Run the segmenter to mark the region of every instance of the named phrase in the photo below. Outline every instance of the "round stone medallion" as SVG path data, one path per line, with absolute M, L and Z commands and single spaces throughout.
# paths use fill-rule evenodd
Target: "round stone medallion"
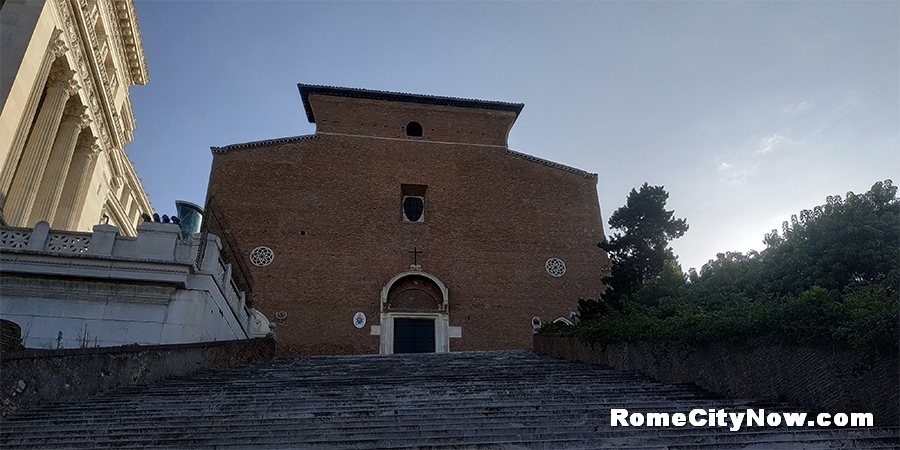
M 274 253 L 269 247 L 261 246 L 256 248 L 251 252 L 250 257 L 251 262 L 255 265 L 259 267 L 263 267 L 269 265 L 273 261 L 274 257 Z
M 561 259 L 557 258 L 551 258 L 546 261 L 545 268 L 549 274 L 555 277 L 560 277 L 565 274 L 566 270 L 565 265 Z

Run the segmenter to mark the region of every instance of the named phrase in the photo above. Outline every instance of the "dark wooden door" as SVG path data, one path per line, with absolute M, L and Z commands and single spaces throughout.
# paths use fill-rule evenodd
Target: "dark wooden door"
M 431 353 L 435 352 L 435 319 L 394 319 L 394 353 Z

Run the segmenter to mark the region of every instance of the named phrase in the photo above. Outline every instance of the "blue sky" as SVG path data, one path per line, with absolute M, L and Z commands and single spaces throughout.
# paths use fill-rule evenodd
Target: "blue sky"
M 172 214 L 175 199 L 204 203 L 213 146 L 314 133 L 314 125 L 307 123 L 296 84 L 304 83 L 522 103 L 526 105 L 510 135 L 511 149 L 599 174 L 598 191 L 604 223 L 625 200 L 629 191 L 645 182 L 664 186 L 670 194 L 668 207 L 687 220 L 691 229 L 672 245 L 684 269 L 701 266 L 719 252 L 763 250 L 762 237 L 798 211 L 824 203 L 827 195 L 865 192 L 874 182 L 889 178 L 900 184 L 900 1 L 725 2 L 458 2 L 159 1 L 135 0 L 151 82 L 130 89 L 137 126 L 134 142 L 125 147 L 157 212 Z

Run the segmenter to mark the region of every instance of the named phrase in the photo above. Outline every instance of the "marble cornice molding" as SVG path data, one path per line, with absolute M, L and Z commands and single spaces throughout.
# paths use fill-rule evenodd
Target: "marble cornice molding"
M 176 294 L 176 286 L 158 285 L 143 285 L 136 282 L 127 284 L 98 280 L 64 279 L 28 277 L 9 277 L 4 282 L 4 292 L 11 297 L 42 298 L 56 300 L 62 295 L 68 300 L 103 303 L 110 301 L 121 303 L 154 304 L 169 304 L 170 298 Z
M 78 71 L 83 84 L 92 85 L 84 93 L 91 110 L 100 139 L 105 147 L 123 149 L 132 133 L 126 131 L 125 120 L 114 103 L 118 93 L 122 93 L 129 108 L 128 95 L 128 86 L 147 82 L 145 59 L 135 19 L 133 2 L 129 0 L 56 0 L 70 50 L 69 54 L 71 61 Z M 119 68 L 113 73 L 107 73 L 107 67 L 104 60 L 106 52 L 113 52 Z M 96 23 L 105 9 L 108 19 L 103 23 L 106 34 L 102 41 L 95 33 Z M 140 83 L 131 82 L 136 75 Z M 134 128 L 132 122 L 127 128 Z
M 133 0 L 57 0 L 61 7 L 70 2 L 74 10 L 65 12 L 77 20 L 82 27 L 78 31 L 83 37 L 88 48 L 82 50 L 84 62 L 89 54 L 94 83 L 100 83 L 93 91 L 101 95 L 90 95 L 90 108 L 95 116 L 103 116 L 102 124 L 95 122 L 94 128 L 102 146 L 108 151 L 107 157 L 112 177 L 124 178 L 130 187 L 143 212 L 149 212 L 153 210 L 139 179 L 123 148 L 133 137 L 134 122 L 129 97 L 128 87 L 135 84 L 144 84 L 148 81 L 146 63 L 135 13 Z M 117 78 L 119 83 L 114 92 L 110 87 L 105 62 L 97 59 L 102 49 L 113 53 L 112 58 L 118 62 Z M 124 95 L 124 115 L 111 102 L 116 98 L 117 91 Z M 105 37 L 102 44 L 95 32 L 98 20 L 104 22 Z M 86 63 L 83 68 L 88 72 Z
M 83 42 L 91 43 L 89 35 L 82 35 L 82 31 L 76 21 L 75 13 L 69 0 L 56 0 L 57 7 L 64 30 L 69 50 L 66 54 L 69 58 L 70 66 L 74 67 L 83 82 L 82 93 L 85 99 L 91 99 L 87 102 L 93 121 L 93 129 L 97 131 L 102 146 L 108 149 L 115 146 L 110 132 L 111 124 L 109 119 L 104 110 L 109 110 L 109 105 L 103 108 L 97 98 L 102 97 L 105 102 L 109 101 L 106 94 L 96 81 L 100 79 L 94 66 L 96 62 L 89 58 L 88 50 L 84 47 Z M 89 61 L 93 63 L 89 65 Z
M 139 85 L 147 82 L 146 67 L 134 10 L 133 0 L 47 0 L 48 6 L 53 8 L 55 25 L 49 36 L 45 58 L 51 61 L 50 70 L 61 71 L 67 69 L 74 71 L 72 82 L 66 81 L 68 89 L 73 89 L 76 82 L 80 88 L 71 101 L 79 100 L 86 108 L 85 113 L 89 119 L 90 136 L 97 138 L 89 143 L 79 143 L 77 148 L 93 160 L 105 152 L 107 161 L 102 162 L 113 177 L 121 177 L 131 188 L 133 197 L 143 212 L 152 213 L 152 207 L 138 177 L 124 150 L 125 146 L 132 138 L 134 123 L 128 93 L 132 75 L 139 76 Z M 105 57 L 99 60 L 106 50 L 116 66 L 117 87 L 110 89 Z M 103 22 L 102 33 L 98 36 L 99 21 Z M 116 99 L 123 101 L 120 107 L 116 107 Z M 86 131 L 81 134 L 87 138 Z
M 114 18 L 118 21 L 119 39 L 125 54 L 125 60 L 129 67 L 129 73 L 131 76 L 131 85 L 144 85 L 149 81 L 146 58 L 143 47 L 135 7 L 133 0 L 113 0 L 113 7 L 109 10 L 114 13 Z
M 1 249 L 0 254 L 0 270 L 5 274 L 13 275 L 17 274 L 28 275 L 55 274 L 63 268 L 68 276 L 87 279 L 126 280 L 140 280 L 147 283 L 171 285 L 185 287 L 192 272 L 190 263 L 184 263 L 176 261 L 114 257 L 103 255 L 37 252 L 24 249 Z

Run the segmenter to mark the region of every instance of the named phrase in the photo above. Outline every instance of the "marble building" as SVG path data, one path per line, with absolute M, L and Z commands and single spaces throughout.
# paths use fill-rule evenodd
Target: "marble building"
M 142 213 L 152 213 L 152 207 L 123 148 L 133 139 L 134 122 L 128 88 L 148 82 L 147 68 L 132 0 L 5 0 L 0 5 L 0 37 L 3 41 L 0 56 L 0 207 L 2 223 L 17 227 L 33 227 L 38 221 L 46 221 L 56 230 L 90 231 L 93 225 L 102 223 L 116 226 L 123 235 L 134 236 Z

